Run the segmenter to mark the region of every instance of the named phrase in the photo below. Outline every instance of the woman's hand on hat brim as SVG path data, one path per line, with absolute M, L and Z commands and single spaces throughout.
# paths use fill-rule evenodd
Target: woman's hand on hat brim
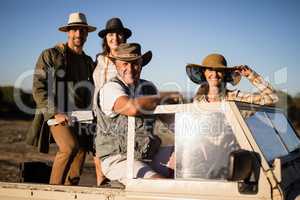
M 252 73 L 252 69 L 246 65 L 239 65 L 241 66 L 236 66 L 234 72 L 237 73 L 238 73 L 242 76 L 247 77 Z

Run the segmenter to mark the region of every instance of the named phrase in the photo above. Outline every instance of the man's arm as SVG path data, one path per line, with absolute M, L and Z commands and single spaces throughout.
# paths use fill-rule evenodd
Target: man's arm
M 145 114 L 150 111 L 153 111 L 156 107 L 160 101 L 160 97 L 157 95 L 151 95 L 149 96 L 145 96 L 134 98 L 130 98 L 127 96 L 121 96 L 117 98 L 114 104 L 113 109 L 114 112 L 129 116 L 135 116 Z
M 51 73 L 50 69 L 53 69 L 51 65 L 50 54 L 49 50 L 46 50 L 42 52 L 42 53 L 39 57 L 36 66 L 33 78 L 33 85 L 32 89 L 33 97 L 37 105 L 38 110 L 39 109 L 43 109 L 42 112 L 43 112 L 46 119 L 46 120 L 53 117 L 55 109 L 53 96 L 51 91 L 48 91 L 50 87 L 49 86 L 50 79 L 49 75 L 51 74 L 52 76 L 52 71 Z M 53 81 L 55 80 L 50 80 Z

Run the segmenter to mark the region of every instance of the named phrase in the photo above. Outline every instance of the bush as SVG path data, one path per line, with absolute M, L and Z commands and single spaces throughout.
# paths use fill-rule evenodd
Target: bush
M 32 117 L 32 115 L 24 112 L 19 108 L 15 102 L 14 96 L 14 92 L 18 92 L 20 95 L 22 102 L 27 106 L 31 108 L 35 108 L 35 104 L 31 93 L 26 92 L 21 89 L 15 88 L 12 86 L 4 86 L 0 87 L 0 117 L 26 117 L 24 118 Z

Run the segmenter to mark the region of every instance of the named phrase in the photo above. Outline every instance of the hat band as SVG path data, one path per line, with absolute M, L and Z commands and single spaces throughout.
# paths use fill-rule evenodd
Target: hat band
M 122 58 L 133 58 L 141 56 L 138 54 L 120 54 L 122 55 L 118 55 L 115 57 Z
M 83 22 L 71 22 L 73 23 L 68 23 L 68 25 L 89 25 L 87 23 Z
M 111 31 L 120 30 L 118 31 L 123 31 L 127 30 L 123 27 L 110 27 L 105 29 L 107 32 Z

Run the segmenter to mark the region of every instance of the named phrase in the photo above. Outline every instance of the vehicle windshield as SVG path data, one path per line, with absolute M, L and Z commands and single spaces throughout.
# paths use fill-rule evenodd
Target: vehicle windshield
M 176 113 L 175 118 L 175 140 L 176 166 L 175 175 L 176 179 L 189 179 L 193 178 L 210 179 L 226 179 L 228 172 L 228 157 L 231 152 L 240 148 L 233 133 L 232 129 L 227 120 L 223 112 L 215 111 L 199 111 L 197 112 L 190 112 Z
M 269 163 L 270 163 L 276 158 L 287 155 L 291 152 L 295 150 L 300 147 L 300 141 L 297 135 L 284 114 L 281 111 L 273 109 L 254 109 L 242 107 L 240 109 L 243 117 L 245 121 L 253 135 L 256 142 Z

